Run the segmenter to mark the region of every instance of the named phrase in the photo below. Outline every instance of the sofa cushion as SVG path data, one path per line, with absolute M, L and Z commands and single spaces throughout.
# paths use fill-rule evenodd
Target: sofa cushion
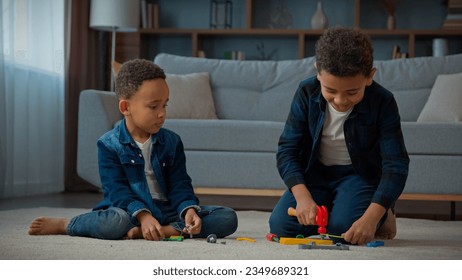
M 420 155 L 462 155 L 462 147 L 461 143 L 462 135 L 462 123 L 428 123 L 406 122 L 402 122 L 402 129 L 407 150 L 409 154 Z
M 155 58 L 154 62 L 164 69 L 166 73 L 181 74 L 200 72 L 210 72 L 213 97 L 218 118 L 223 119 L 248 120 L 285 121 L 287 117 L 294 94 L 300 82 L 308 77 L 316 74 L 314 67 L 314 57 L 295 60 L 271 61 L 241 61 L 186 57 L 167 54 L 158 54 Z
M 402 121 L 410 121 L 415 122 L 418 118 L 428 99 L 431 90 L 427 88 L 420 89 L 396 90 L 392 92 L 397 102 L 399 113 Z
M 443 57 L 419 57 L 415 58 L 381 61 L 374 61 L 374 66 L 378 69 L 373 79 L 382 85 L 393 93 L 397 101 L 399 110 L 403 121 L 416 121 L 432 89 L 434 83 L 438 75 L 443 74 L 452 74 L 462 72 L 462 54 L 456 54 Z
M 268 189 L 285 190 L 285 185 L 278 173 L 275 154 L 266 152 L 239 152 L 217 151 L 185 151 L 186 157 L 186 164 L 188 173 L 192 179 L 192 183 L 194 187 L 218 188 L 241 188 Z
M 167 119 L 164 125 L 165 128 L 170 129 L 180 135 L 184 144 L 186 150 L 223 151 L 258 152 L 277 152 L 278 141 L 284 127 L 284 123 L 280 122 L 262 121 L 223 120 L 181 120 Z
M 462 73 L 447 75 L 439 75 L 436 80 L 426 104 L 417 120 L 419 122 L 458 122 L 462 121 Z
M 170 89 L 169 104 L 167 112 L 169 118 L 178 119 L 217 119 L 210 84 L 210 77 L 208 73 L 192 73 L 184 75 L 166 74 L 166 81 Z

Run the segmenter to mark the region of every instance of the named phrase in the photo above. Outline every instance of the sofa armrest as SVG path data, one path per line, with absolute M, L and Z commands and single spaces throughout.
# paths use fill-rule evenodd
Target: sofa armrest
M 115 123 L 120 120 L 122 116 L 118 109 L 118 102 L 117 98 L 113 92 L 93 90 L 85 90 L 80 93 L 79 102 L 78 129 L 77 160 L 77 173 L 81 178 L 95 186 L 101 187 L 101 184 L 98 170 L 97 147 L 97 141 L 103 134 L 112 129 Z

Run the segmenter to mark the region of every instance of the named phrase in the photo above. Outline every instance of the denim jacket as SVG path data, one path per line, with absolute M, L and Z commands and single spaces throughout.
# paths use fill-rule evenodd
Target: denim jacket
M 404 142 L 397 105 L 392 93 L 374 81 L 370 86 L 366 87 L 363 100 L 355 106 L 344 124 L 345 141 L 355 172 L 368 183 L 376 187 L 372 201 L 388 208 L 397 200 L 404 188 L 408 173 L 409 159 Z M 305 184 L 305 179 L 309 174 L 309 170 L 317 160 L 325 116 L 326 102 L 321 93 L 320 83 L 315 76 L 301 82 L 295 94 L 285 126 L 279 141 L 277 156 L 277 164 L 278 170 L 283 180 L 289 189 L 297 184 Z
M 145 163 L 141 151 L 127 130 L 124 118 L 115 128 L 103 135 L 97 142 L 99 170 L 102 184 L 104 199 L 96 206 L 94 210 L 116 207 L 126 210 L 130 216 L 133 224 L 139 224 L 136 215 L 143 210 L 150 212 L 161 224 L 167 224 L 167 216 L 161 212 L 152 198 L 148 187 L 144 169 Z M 172 207 L 177 210 L 181 218 L 185 209 L 192 207 L 198 208 L 198 200 L 193 191 L 191 180 L 186 170 L 184 149 L 180 137 L 172 131 L 162 128 L 159 132 L 151 136 L 153 145 L 151 161 L 155 176 L 163 193 L 165 193 Z

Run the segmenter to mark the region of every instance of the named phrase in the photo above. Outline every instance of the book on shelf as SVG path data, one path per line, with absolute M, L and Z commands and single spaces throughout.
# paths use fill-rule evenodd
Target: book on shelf
M 391 59 L 396 59 L 400 50 L 400 46 L 398 45 L 394 45 L 392 50 L 392 54 Z
M 445 29 L 462 29 L 462 19 L 448 19 L 444 21 L 442 28 Z
M 392 50 L 392 54 L 391 59 L 396 59 L 407 58 L 408 56 L 409 55 L 405 52 L 400 52 L 400 46 L 398 45 L 394 45 Z
M 141 28 L 147 28 L 147 4 L 146 0 L 141 0 L 140 3 L 140 12 L 141 24 Z
M 226 51 L 224 54 L 224 59 L 235 60 L 245 60 L 245 52 L 241 51 Z
M 462 0 L 448 0 L 448 9 L 457 8 L 458 8 L 462 9 Z
M 449 0 L 448 3 L 448 13 L 444 22 L 442 26 L 443 29 L 462 29 L 462 0 Z
M 156 1 L 148 0 L 140 0 L 141 26 L 141 28 L 146 29 L 146 28 L 150 29 L 154 28 L 155 29 L 159 28 L 159 5 Z
M 204 50 L 198 50 L 197 55 L 197 57 L 202 58 L 206 58 L 206 55 Z

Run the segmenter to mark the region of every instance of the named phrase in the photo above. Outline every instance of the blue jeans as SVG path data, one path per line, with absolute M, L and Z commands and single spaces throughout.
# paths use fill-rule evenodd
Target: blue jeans
M 319 205 L 325 205 L 329 211 L 329 215 L 327 229 L 327 233 L 335 235 L 340 235 L 348 230 L 354 222 L 362 216 L 371 203 L 376 187 L 368 184 L 354 171 L 352 165 L 340 166 L 327 166 L 317 163 L 309 172 L 305 179 L 307 186 L 315 202 Z M 288 216 L 287 211 L 289 207 L 296 207 L 296 201 L 291 191 L 286 191 L 275 206 L 269 219 L 270 232 L 281 237 L 294 237 L 299 234 L 303 234 L 304 236 L 317 235 L 318 225 L 312 225 L 306 226 L 299 224 L 296 217 Z M 382 225 L 386 218 L 386 213 L 379 223 L 378 228 Z
M 111 207 L 104 210 L 97 210 L 79 215 L 71 219 L 67 228 L 67 234 L 71 236 L 94 237 L 92 238 L 115 240 L 123 238 L 132 227 L 140 226 L 131 223 L 130 217 L 126 211 L 120 208 Z M 201 210 L 198 214 L 202 221 L 201 233 L 193 236 L 197 238 L 205 238 L 210 234 L 214 233 L 220 238 L 227 236 L 235 232 L 238 224 L 237 216 L 234 210 L 230 208 L 221 206 L 201 206 Z M 185 226 L 184 220 L 181 220 L 177 212 L 167 203 L 158 203 L 159 208 L 168 215 L 168 224 L 172 226 L 177 230 L 181 232 Z

